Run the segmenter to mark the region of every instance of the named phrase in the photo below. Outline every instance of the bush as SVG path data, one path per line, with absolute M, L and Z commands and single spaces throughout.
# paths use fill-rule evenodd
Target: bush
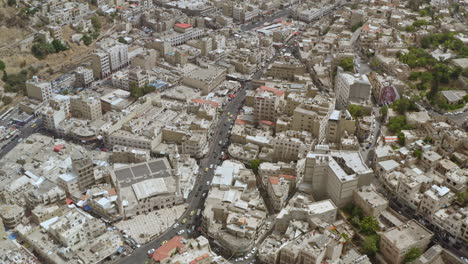
M 155 91 L 155 87 L 147 84 L 141 87 L 138 87 L 135 83 L 131 83 L 130 86 L 130 93 L 133 98 L 139 98 L 147 94 Z
M 119 37 L 118 41 L 121 43 L 126 44 L 128 44 L 124 37 Z
M 2 98 L 2 102 L 6 105 L 10 104 L 13 100 L 11 97 L 5 96 Z
M 6 65 L 1 59 L 0 61 L 0 71 L 4 71 L 6 69 Z
M 345 71 L 350 72 L 354 72 L 354 59 L 351 57 L 346 57 L 348 58 L 344 58 L 340 61 L 339 66 Z
M 372 216 L 366 216 L 359 224 L 360 231 L 364 234 L 367 235 L 371 235 L 376 234 L 376 232 L 378 228 L 378 221 Z
M 258 173 L 258 170 L 260 165 L 262 162 L 261 160 L 257 159 L 253 160 L 251 160 L 250 163 L 250 170 L 251 168 L 255 175 L 259 174 Z
M 358 119 L 366 115 L 368 115 L 371 113 L 362 107 L 363 106 L 351 104 L 349 105 L 348 105 L 347 109 L 353 118 Z
M 398 144 L 401 146 L 404 146 L 405 144 L 405 135 L 401 132 L 400 131 L 397 135 L 398 140 Z
M 417 259 L 421 256 L 422 253 L 420 249 L 415 247 L 416 248 L 412 248 L 405 254 L 404 259 L 404 263 L 409 263 Z
M 10 92 L 21 93 L 26 94 L 26 84 L 25 84 L 29 77 L 28 75 L 28 71 L 27 70 L 23 70 L 16 74 L 10 74 L 8 75 L 4 73 L 2 79 L 5 83 L 5 90 L 6 92 Z
M 393 110 L 397 111 L 398 113 L 403 115 L 404 114 L 408 111 L 415 111 L 419 110 L 414 101 L 416 100 L 411 100 L 404 97 L 400 99 L 394 101 L 391 106 Z
M 421 159 L 423 153 L 422 150 L 418 149 L 417 149 L 413 151 L 413 156 L 417 158 L 418 160 Z
M 67 46 L 62 43 L 63 42 L 57 39 L 54 39 L 51 44 L 52 44 L 56 51 L 56 52 L 65 51 L 69 49 Z
M 377 235 L 373 235 L 365 237 L 362 243 L 362 248 L 364 252 L 364 254 L 371 256 L 375 255 L 378 252 L 379 248 L 379 243 L 380 237 Z
M 17 4 L 16 0 L 8 0 L 7 2 L 8 6 L 15 6 Z
M 82 39 L 81 39 L 86 46 L 88 46 L 92 43 L 92 39 L 89 35 L 85 34 L 86 35 L 83 35 Z

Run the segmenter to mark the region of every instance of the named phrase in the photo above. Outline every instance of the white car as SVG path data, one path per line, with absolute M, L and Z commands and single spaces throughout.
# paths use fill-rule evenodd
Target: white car
M 214 165 L 212 164 L 208 167 L 211 169 L 213 169 Z
M 155 252 L 155 249 L 153 248 L 149 250 L 148 250 L 147 254 L 150 255 Z
M 252 255 L 252 253 L 248 253 L 246 256 L 246 258 L 250 258 Z
M 206 185 L 210 185 L 210 181 L 208 181 L 207 180 Z
M 186 231 L 182 229 L 183 230 L 181 230 L 176 234 L 181 235 Z
M 175 229 L 180 225 L 177 223 L 173 225 L 173 229 Z

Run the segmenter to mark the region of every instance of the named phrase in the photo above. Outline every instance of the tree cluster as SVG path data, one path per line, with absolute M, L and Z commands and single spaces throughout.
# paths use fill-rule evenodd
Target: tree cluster
M 32 47 L 31 51 L 34 56 L 39 59 L 43 59 L 47 57 L 47 55 L 55 53 L 59 53 L 59 52 L 68 50 L 70 48 L 64 44 L 60 40 L 56 39 L 49 43 L 44 39 L 46 38 L 38 37 L 40 38 L 36 38 L 35 42 Z
M 402 98 L 397 100 L 395 100 L 391 105 L 392 109 L 402 115 L 406 113 L 408 111 L 417 111 L 419 110 L 415 103 L 413 99 L 411 100 L 405 97 Z
M 344 58 L 340 61 L 339 66 L 345 71 L 350 72 L 354 72 L 354 59 L 351 57 L 347 57 L 345 58 Z
M 457 34 L 454 32 L 447 32 L 443 33 L 432 33 L 425 37 L 421 41 L 421 47 L 425 49 L 434 49 L 440 46 L 446 51 L 449 49 L 457 53 L 460 57 L 464 57 L 468 56 L 468 47 L 464 46 L 461 40 L 454 37 Z
M 140 87 L 135 84 L 137 83 L 131 83 L 130 86 L 130 95 L 134 98 L 139 98 L 147 94 L 155 91 L 155 87 L 148 84 L 145 85 Z
M 397 116 L 390 118 L 388 126 L 388 129 L 392 132 L 397 134 L 401 132 L 401 130 L 409 130 L 414 128 L 406 122 L 406 117 L 403 115 L 399 115 L 401 116 Z
M 348 105 L 347 109 L 353 118 L 356 119 L 362 118 L 364 116 L 370 115 L 370 110 L 368 109 L 366 109 L 360 105 L 359 105 L 352 104 Z

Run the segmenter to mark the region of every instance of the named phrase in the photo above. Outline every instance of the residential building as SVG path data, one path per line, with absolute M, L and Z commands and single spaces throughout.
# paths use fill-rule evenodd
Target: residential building
M 70 111 L 71 115 L 77 118 L 81 118 L 86 119 L 93 121 L 97 119 L 101 118 L 102 114 L 101 102 L 99 98 L 95 98 L 91 96 L 78 95 L 70 97 Z
M 75 76 L 75 87 L 85 88 L 90 86 L 89 85 L 93 82 L 94 78 L 93 71 L 94 70 L 86 68 L 82 67 L 78 67 L 74 72 Z
M 353 75 L 349 73 L 343 72 L 339 72 L 336 77 L 335 82 L 336 105 L 336 109 L 341 110 L 345 109 L 351 103 L 366 104 L 370 99 L 371 85 L 366 75 Z
M 50 82 L 45 82 L 40 80 L 38 77 L 34 76 L 32 79 L 26 82 L 26 90 L 28 97 L 37 99 L 41 101 L 47 101 L 52 98 L 52 86 Z
M 280 104 L 283 99 L 284 101 L 284 93 L 286 92 L 276 89 L 265 86 L 261 86 L 261 87 L 257 89 L 254 99 L 254 121 L 257 123 L 261 121 L 265 121 L 276 122 L 277 116 L 278 116 L 277 111 Z
M 90 67 L 93 71 L 93 76 L 101 78 L 101 79 L 105 78 L 111 74 L 111 70 L 109 58 L 109 54 L 103 51 L 91 54 L 90 59 L 90 63 L 91 61 Z
M 417 248 L 424 252 L 427 248 L 434 234 L 420 224 L 415 220 L 411 220 L 403 225 L 389 229 L 380 236 L 380 251 L 386 260 L 392 263 L 397 264 L 403 263 L 405 254 L 412 248 Z

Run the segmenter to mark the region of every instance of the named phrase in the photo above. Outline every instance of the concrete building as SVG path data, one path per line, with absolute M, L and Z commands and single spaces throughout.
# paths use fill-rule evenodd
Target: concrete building
M 111 179 L 115 185 L 118 196 L 117 202 L 119 213 L 126 218 L 127 218 L 165 208 L 171 207 L 182 203 L 183 199 L 180 190 L 180 181 L 178 173 L 178 163 L 174 163 L 172 168 L 167 158 L 160 158 L 146 162 L 134 164 L 117 169 L 111 170 L 110 175 Z
M 108 53 L 109 61 L 110 71 L 113 72 L 120 70 L 125 67 L 129 66 L 128 50 L 128 46 L 124 44 L 117 44 L 113 46 L 106 49 L 107 55 Z
M 320 144 L 322 142 L 327 138 L 327 125 L 330 117 L 334 110 L 335 106 L 334 99 L 328 98 L 321 95 L 317 95 L 314 99 L 308 100 L 297 107 L 294 111 L 292 120 L 291 124 L 292 130 L 301 131 L 306 131 L 311 133 L 314 137 L 318 138 Z
M 93 76 L 98 77 L 102 79 L 105 78 L 111 74 L 111 70 L 109 58 L 109 54 L 103 51 L 91 54 L 90 59 L 91 64 L 90 67 L 93 71 Z
M 71 115 L 77 118 L 81 118 L 86 119 L 93 121 L 102 117 L 102 113 L 101 102 L 99 98 L 95 98 L 90 96 L 81 95 L 78 95 L 70 97 L 70 111 Z
M 342 207 L 353 200 L 353 191 L 362 186 L 370 184 L 371 178 L 373 171 L 366 166 L 359 152 L 347 151 L 333 151 L 326 153 L 317 152 L 317 149 L 323 147 L 319 145 L 316 149 L 316 152 L 311 152 L 307 154 L 303 181 L 299 187 L 300 190 L 310 194 L 317 200 L 329 198 L 339 207 Z
M 24 220 L 24 208 L 21 207 L 15 204 L 3 204 L 1 205 L 0 206 L 0 216 L 5 226 L 10 229 L 14 228 L 18 225 Z
M 132 84 L 134 84 L 138 87 L 142 87 L 148 84 L 149 81 L 147 72 L 146 71 L 141 69 L 142 68 L 134 68 L 128 71 L 128 84 L 129 88 Z
M 363 210 L 365 214 L 370 216 L 377 217 L 388 207 L 388 201 L 378 193 L 369 186 L 364 186 L 360 188 L 355 190 L 354 189 L 353 200 L 355 205 L 359 207 Z
M 403 263 L 405 254 L 412 248 L 419 248 L 423 253 L 427 248 L 433 235 L 434 234 L 414 220 L 412 220 L 401 226 L 392 228 L 382 234 L 380 241 L 380 251 L 386 260 L 392 263 L 397 264 Z
M 93 82 L 94 78 L 93 71 L 94 70 L 86 68 L 82 67 L 78 67 L 74 72 L 75 76 L 75 87 L 84 88 L 89 87 L 89 85 Z
M 455 197 L 454 193 L 452 193 L 448 187 L 442 186 L 433 185 L 429 190 L 425 191 L 422 197 L 420 205 L 418 209 L 422 214 L 431 219 L 438 210 L 449 206 Z
M 275 122 L 278 116 L 277 111 L 280 104 L 283 99 L 284 101 L 284 96 L 285 92 L 277 89 L 265 86 L 261 86 L 261 87 L 257 89 L 254 99 L 254 121 L 257 123 L 261 121 L 266 121 Z
M 39 100 L 42 101 L 47 101 L 52 98 L 52 86 L 50 82 L 48 82 L 40 81 L 38 77 L 34 76 L 33 79 L 26 82 L 26 90 L 28 97 L 34 98 Z
M 360 104 L 367 103 L 370 98 L 371 85 L 366 75 L 353 75 L 349 73 L 343 72 L 339 72 L 336 77 L 335 82 L 336 105 L 336 109 L 341 110 L 345 109 L 351 103 L 356 103 Z
M 94 171 L 94 165 L 91 159 L 84 154 L 79 152 L 72 153 L 72 171 L 77 177 L 78 186 L 81 191 L 83 191 L 92 186 L 97 183 L 96 182 Z
M 198 67 L 192 71 L 185 74 L 182 80 L 182 83 L 191 87 L 196 88 L 202 91 L 202 94 L 206 95 L 221 84 L 226 78 L 226 73 L 227 73 L 226 69 L 219 67 L 211 65 L 207 65 L 202 67 Z

